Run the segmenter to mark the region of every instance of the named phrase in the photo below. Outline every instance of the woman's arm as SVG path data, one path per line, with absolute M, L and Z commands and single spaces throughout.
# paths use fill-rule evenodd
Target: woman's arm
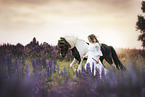
M 100 56 L 99 54 L 96 60 L 97 64 L 99 62 Z

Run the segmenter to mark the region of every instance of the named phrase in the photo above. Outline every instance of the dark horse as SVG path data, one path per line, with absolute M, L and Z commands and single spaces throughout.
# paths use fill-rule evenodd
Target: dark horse
M 68 39 L 68 37 L 61 37 L 59 41 L 58 39 L 58 47 L 60 48 L 62 57 L 66 57 L 65 56 L 69 49 L 72 51 L 72 55 L 74 56 L 74 59 L 70 66 L 72 66 L 72 65 L 76 60 L 80 62 L 78 63 L 82 63 L 81 61 L 81 57 L 86 53 L 84 49 L 85 49 L 86 47 L 87 49 L 89 44 L 86 42 L 82 40 L 76 38 L 69 37 Z M 101 50 L 103 54 L 104 55 L 100 57 L 100 61 L 103 62 L 104 58 L 111 66 L 114 66 L 115 63 L 117 69 L 125 70 L 125 68 L 121 62 L 120 61 L 113 47 L 111 46 L 109 46 L 105 44 L 101 44 Z M 71 38 L 70 40 L 69 38 Z M 113 63 L 114 61 L 114 65 Z

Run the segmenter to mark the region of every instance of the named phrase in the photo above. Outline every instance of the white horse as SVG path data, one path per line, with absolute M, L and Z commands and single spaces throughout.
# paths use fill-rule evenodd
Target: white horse
M 65 36 L 64 38 L 60 38 L 64 41 L 61 42 L 60 40 L 59 47 L 64 46 L 69 48 L 70 50 L 71 48 L 72 53 L 74 57 L 74 58 L 71 64 L 70 63 L 70 67 L 75 68 L 73 66 L 76 61 L 78 60 L 79 61 L 78 70 L 80 70 L 82 66 L 83 59 L 80 58 L 85 55 L 88 51 L 88 45 L 89 47 L 88 43 L 87 43 L 83 40 L 76 38 L 78 37 L 70 36 Z M 67 45 L 63 44 L 66 43 L 67 43 Z M 61 52 L 65 51 L 67 50 L 64 50 Z M 63 53 L 61 53 L 62 55 L 63 57 Z
M 81 69 L 83 60 L 80 58 L 85 55 L 88 51 L 89 44 L 83 40 L 77 38 L 73 36 L 64 36 L 66 37 L 61 37 L 59 41 L 58 39 L 58 47 L 60 48 L 62 57 L 65 57 L 66 54 L 69 49 L 72 51 L 72 56 L 73 54 L 74 58 L 71 64 L 70 63 L 70 67 L 73 67 L 74 69 L 73 64 L 77 61 L 79 62 L 78 69 L 79 70 Z M 104 55 L 100 57 L 100 60 L 103 64 L 103 59 L 104 59 L 114 68 L 125 70 L 125 68 L 121 62 L 120 61 L 113 47 L 112 46 L 108 46 L 105 44 L 101 44 L 101 50 L 103 54 Z

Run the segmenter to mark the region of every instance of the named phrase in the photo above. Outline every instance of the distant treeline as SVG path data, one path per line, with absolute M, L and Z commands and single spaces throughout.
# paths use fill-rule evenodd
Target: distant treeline
M 57 45 L 55 46 L 53 46 L 49 44 L 46 42 L 39 44 L 39 40 L 38 42 L 35 37 L 34 37 L 32 41 L 26 45 L 25 46 L 20 43 L 19 43 L 15 45 L 9 44 L 9 43 L 1 45 L 0 46 L 0 56 L 3 55 L 11 54 L 15 56 L 21 56 L 23 55 L 32 57 L 35 56 L 33 57 L 41 56 L 56 57 L 61 58 L 60 54 L 60 50 Z M 130 57 L 137 56 L 141 56 L 145 58 L 145 50 L 133 49 L 123 49 L 119 48 L 121 49 L 116 49 L 116 52 L 120 55 L 118 56 L 123 57 L 129 54 L 130 55 L 132 56 Z M 72 57 L 71 55 L 71 51 L 69 51 L 66 56 L 68 58 Z
M 15 45 L 13 45 L 8 43 L 6 44 L 0 45 L 0 55 L 4 55 L 11 54 L 18 56 L 24 55 L 29 56 L 40 56 L 44 55 L 42 56 L 47 55 L 53 56 L 57 55 L 58 52 L 59 54 L 59 48 L 56 46 L 52 46 L 45 42 L 42 44 L 38 44 L 40 43 L 36 40 L 35 36 L 32 41 L 26 45 L 25 46 L 20 43 L 19 43 Z

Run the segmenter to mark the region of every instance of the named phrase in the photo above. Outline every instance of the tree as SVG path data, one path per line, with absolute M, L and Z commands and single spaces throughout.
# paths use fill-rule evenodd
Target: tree
M 136 27 L 139 32 L 140 30 L 140 35 L 138 37 L 138 41 L 141 41 L 142 43 L 142 47 L 145 48 L 145 20 L 144 16 L 140 15 L 138 15 L 138 21 L 136 23 Z M 142 1 L 142 5 L 141 9 L 144 15 L 145 11 L 145 1 Z
M 39 43 L 34 36 L 32 43 L 36 45 L 39 45 Z
M 142 1 L 142 5 L 141 10 L 142 8 L 143 13 L 145 13 L 145 1 Z
M 36 44 L 36 38 L 34 37 L 33 39 L 33 43 Z

